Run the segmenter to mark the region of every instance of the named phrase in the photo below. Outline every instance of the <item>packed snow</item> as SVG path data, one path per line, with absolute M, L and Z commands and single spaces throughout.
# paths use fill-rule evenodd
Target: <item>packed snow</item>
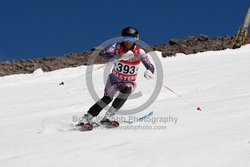
M 117 115 L 121 120 L 120 128 L 112 129 L 106 129 L 102 127 L 98 127 L 92 131 L 84 132 L 74 129 L 75 120 L 81 117 L 94 103 L 86 84 L 86 66 L 64 69 L 52 72 L 43 72 L 40 68 L 32 74 L 24 74 L 0 77 L 0 167 L 7 167 L 47 167 L 98 166 L 106 167 L 115 166 L 124 167 L 128 166 L 141 167 L 166 167 L 250 167 L 250 161 L 250 63 L 250 44 L 238 49 L 234 50 L 212 51 L 189 55 L 179 54 L 175 57 L 161 58 L 161 53 L 157 52 L 163 67 L 164 76 L 163 81 L 163 86 L 159 95 L 155 102 L 145 110 L 132 116 L 126 115 Z M 128 109 L 135 108 L 145 102 L 151 94 L 156 84 L 154 80 L 148 80 L 143 77 L 144 68 L 141 64 L 136 92 L 141 92 L 142 96 L 126 102 L 122 109 Z M 94 65 L 93 80 L 95 90 L 100 97 L 102 96 L 105 82 L 103 78 L 104 69 L 102 65 Z M 123 119 L 128 120 L 142 117 L 153 111 L 152 116 L 142 121 L 135 121 L 131 124 L 127 123 Z M 166 86 L 177 93 L 180 97 L 168 90 Z M 105 109 L 100 115 L 104 115 Z M 201 111 L 196 108 L 201 107 Z

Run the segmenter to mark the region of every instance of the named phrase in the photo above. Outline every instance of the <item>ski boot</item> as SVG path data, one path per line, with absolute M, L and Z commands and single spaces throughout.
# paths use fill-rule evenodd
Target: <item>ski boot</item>
M 84 114 L 84 115 L 79 122 L 80 123 L 78 123 L 75 125 L 81 127 L 83 131 L 91 131 L 93 129 L 93 125 L 89 122 L 92 120 L 93 116 L 91 114 L 87 113 L 88 114 Z
M 110 128 L 118 127 L 119 126 L 119 122 L 112 120 L 114 121 L 109 120 L 109 119 L 104 117 L 100 123 L 105 126 L 105 127 Z
M 110 110 L 106 112 L 104 117 L 100 122 L 101 124 L 108 128 L 112 128 L 117 127 L 119 126 L 119 122 L 118 122 L 114 120 L 113 119 L 114 114 L 115 116 L 116 109 L 112 107 L 109 109 Z

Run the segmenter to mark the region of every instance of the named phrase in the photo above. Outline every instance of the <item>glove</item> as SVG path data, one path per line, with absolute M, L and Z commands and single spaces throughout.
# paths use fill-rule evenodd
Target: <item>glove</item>
M 153 79 L 153 74 L 150 70 L 146 70 L 144 73 L 144 77 L 149 80 Z
M 124 54 L 121 56 L 122 57 L 117 60 L 128 60 L 132 58 L 133 56 L 134 58 L 134 53 L 130 50 L 128 51 Z

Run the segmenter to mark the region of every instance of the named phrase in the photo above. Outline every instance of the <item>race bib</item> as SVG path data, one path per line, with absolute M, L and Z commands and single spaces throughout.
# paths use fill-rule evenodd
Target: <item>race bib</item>
M 131 62 L 127 61 L 115 61 L 112 72 L 114 74 L 118 77 L 123 80 L 130 81 L 135 81 L 136 79 L 136 77 L 138 72 L 140 61 Z

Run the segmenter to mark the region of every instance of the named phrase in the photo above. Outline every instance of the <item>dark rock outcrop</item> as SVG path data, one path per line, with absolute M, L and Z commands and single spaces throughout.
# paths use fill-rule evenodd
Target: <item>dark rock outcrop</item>
M 94 48 L 90 51 L 77 53 L 72 53 L 61 56 L 50 57 L 40 58 L 25 60 L 18 60 L 10 62 L 8 61 L 0 62 L 0 76 L 10 75 L 12 74 L 31 73 L 38 68 L 42 68 L 43 71 L 51 71 L 64 68 L 70 67 L 74 67 L 82 65 L 86 65 L 96 63 L 104 63 L 102 56 L 103 51 L 99 48 Z M 215 38 L 210 39 L 206 34 L 202 34 L 198 37 L 191 36 L 184 39 L 171 39 L 168 44 L 163 44 L 152 46 L 152 49 L 146 48 L 144 49 L 148 51 L 152 50 L 157 50 L 162 52 L 163 57 L 173 56 L 177 53 L 191 54 L 211 50 L 221 50 L 232 47 L 233 39 L 235 37 L 227 36 Z M 93 62 L 89 62 L 91 56 L 97 55 L 97 59 Z M 250 37 L 245 43 L 250 43 Z
M 201 52 L 212 50 L 221 50 L 229 48 L 233 47 L 232 46 L 234 37 L 228 36 L 221 37 L 209 39 L 207 35 L 203 34 L 202 34 L 198 37 L 191 36 L 184 39 L 171 39 L 168 44 L 162 44 L 154 46 L 153 45 L 154 50 L 158 50 L 162 52 L 163 57 L 173 56 L 177 53 L 191 54 Z M 250 43 L 250 39 L 248 36 L 248 41 L 245 43 Z

